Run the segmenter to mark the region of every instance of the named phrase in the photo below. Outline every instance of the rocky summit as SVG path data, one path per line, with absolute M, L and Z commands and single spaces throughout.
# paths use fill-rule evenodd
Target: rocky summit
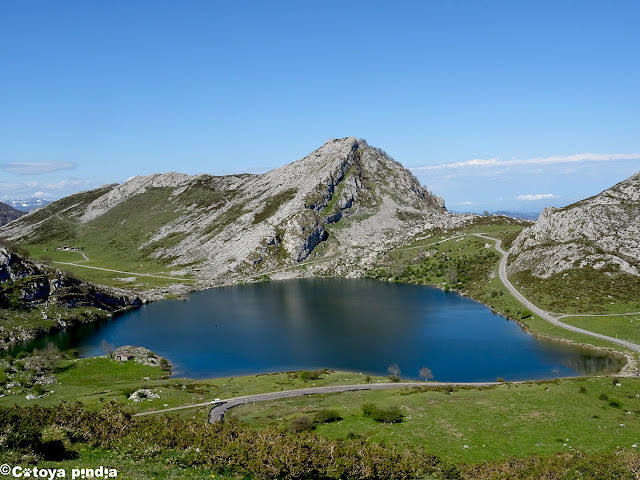
M 99 246 L 106 252 L 127 249 L 142 259 L 157 261 L 179 273 L 194 275 L 202 284 L 226 282 L 244 275 L 259 275 L 314 259 L 334 259 L 334 267 L 350 264 L 350 270 L 366 262 L 382 249 L 402 244 L 420 232 L 438 227 L 445 228 L 462 225 L 473 216 L 447 213 L 443 200 L 425 189 L 410 172 L 383 151 L 353 137 L 330 140 L 304 158 L 261 175 L 246 174 L 225 176 L 198 175 L 192 176 L 173 172 L 135 177 L 122 184 L 110 185 L 64 198 L 26 216 L 0 230 L 0 235 L 17 242 L 44 245 L 53 242 Z
M 534 225 L 524 229 L 513 243 L 510 252 L 510 274 L 528 270 L 537 277 L 544 278 L 575 268 L 591 267 L 604 273 L 613 274 L 617 272 L 640 276 L 640 171 L 626 180 L 594 196 L 563 208 L 546 208 Z

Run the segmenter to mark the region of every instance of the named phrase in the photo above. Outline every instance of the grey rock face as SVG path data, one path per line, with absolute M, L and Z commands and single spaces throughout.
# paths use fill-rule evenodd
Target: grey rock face
M 509 267 L 510 272 L 530 270 L 536 275 L 543 278 L 573 268 L 588 266 L 598 269 L 610 269 L 640 276 L 640 171 L 628 179 L 590 198 L 561 209 L 547 207 L 534 225 L 523 230 L 513 244 L 510 250 L 511 263 Z
M 207 175 L 190 176 L 174 172 L 134 178 L 121 185 L 113 185 L 58 201 L 3 228 L 0 234 L 15 241 L 34 243 L 45 238 L 50 242 L 50 233 L 58 226 L 65 230 L 73 229 L 81 244 L 83 232 L 94 227 L 116 233 L 131 211 L 143 208 L 162 211 L 162 216 L 139 220 L 138 250 L 151 259 L 161 261 L 179 273 L 192 274 L 200 281 L 200 286 L 229 282 L 245 275 L 254 275 L 295 264 L 313 256 L 342 256 L 355 247 L 365 255 L 408 241 L 418 232 L 438 227 L 449 228 L 465 224 L 472 216 L 450 214 L 444 207 L 444 201 L 421 186 L 411 173 L 383 152 L 353 137 L 328 141 L 312 153 L 294 162 L 261 175 L 234 175 L 219 177 Z

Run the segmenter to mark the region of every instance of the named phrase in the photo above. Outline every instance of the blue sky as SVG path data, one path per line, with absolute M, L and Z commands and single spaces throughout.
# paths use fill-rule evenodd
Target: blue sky
M 444 197 L 450 209 L 479 211 L 504 209 L 534 211 L 548 205 L 563 205 L 594 194 L 640 171 L 640 3 L 636 1 L 421 1 L 417 2 L 335 1 L 299 2 L 113 1 L 3 2 L 0 8 L 0 201 L 33 196 L 54 199 L 82 190 L 156 172 L 212 173 L 263 172 L 303 157 L 330 138 L 356 136 L 382 148 L 411 169 L 429 189 Z

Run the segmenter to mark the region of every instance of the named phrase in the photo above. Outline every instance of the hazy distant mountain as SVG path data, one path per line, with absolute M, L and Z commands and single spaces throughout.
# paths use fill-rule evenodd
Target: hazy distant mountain
M 26 214 L 24 212 L 20 211 L 5 203 L 0 202 L 0 226 L 4 225 Z
M 302 159 L 261 175 L 245 174 L 216 177 L 207 174 L 192 176 L 173 172 L 134 178 L 122 184 L 107 185 L 98 189 L 69 196 L 28 215 L 1 230 L 0 235 L 22 243 L 54 246 L 66 243 L 86 246 L 90 257 L 90 250 L 120 258 L 131 257 L 141 264 L 145 259 L 151 259 L 192 274 L 202 280 L 237 278 L 239 272 L 255 275 L 277 268 L 294 265 L 310 256 L 336 258 L 332 272 L 352 272 L 355 265 L 372 262 L 380 250 L 408 241 L 420 232 L 437 227 L 447 228 L 465 223 L 471 216 L 455 215 L 446 211 L 443 200 L 427 191 L 410 172 L 381 150 L 353 137 L 329 141 Z
M 562 208 L 545 208 L 535 224 L 523 230 L 513 243 L 510 251 L 511 263 L 509 268 L 510 272 L 530 271 L 536 276 L 544 278 L 571 269 L 589 267 L 611 275 L 620 272 L 640 276 L 640 171 L 626 180 L 592 197 Z
M 29 212 L 35 209 L 44 207 L 52 202 L 44 199 L 29 199 L 27 200 L 12 200 L 5 202 L 14 208 L 21 211 L 25 212 Z
M 538 219 L 540 212 L 529 212 L 507 211 L 496 211 L 491 214 L 508 216 L 508 217 L 521 219 L 530 220 L 534 221 Z
M 505 216 L 517 219 L 531 220 L 534 221 L 539 217 L 540 213 L 530 212 L 505 211 L 504 211 L 495 211 L 491 212 L 487 212 L 491 215 L 498 215 Z M 467 212 L 456 210 L 451 210 L 452 213 L 465 213 L 474 214 L 473 212 Z M 477 215 L 483 215 L 483 213 L 474 213 Z

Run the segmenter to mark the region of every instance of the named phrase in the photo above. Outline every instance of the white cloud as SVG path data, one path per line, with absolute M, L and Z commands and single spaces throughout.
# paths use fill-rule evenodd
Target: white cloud
M 423 166 L 411 168 L 412 171 L 449 169 L 455 169 L 467 167 L 474 167 L 487 168 L 505 166 L 538 165 L 548 165 L 568 163 L 589 162 L 601 162 L 621 160 L 635 160 L 640 159 L 640 153 L 620 154 L 606 154 L 586 153 L 562 156 L 539 157 L 527 159 L 522 159 L 502 160 L 497 158 L 483 159 L 475 159 L 461 162 Z
M 85 187 L 91 185 L 91 181 L 74 178 L 72 178 L 67 180 L 63 180 L 55 183 L 41 183 L 42 187 L 46 189 L 57 190 L 65 189 L 70 188 Z
M 48 198 L 52 195 L 51 194 L 43 191 L 38 191 L 33 193 L 29 196 L 32 198 Z
M 55 182 L 29 181 L 23 182 L 4 182 L 0 181 L 1 200 L 15 200 L 27 198 L 36 198 L 57 199 L 79 191 L 95 187 L 95 183 L 85 179 L 71 178 Z
M 14 162 L 10 163 L 4 163 L 0 164 L 0 168 L 10 173 L 25 175 L 36 175 L 49 173 L 57 171 L 74 169 L 78 165 L 74 162 Z
M 550 194 L 534 194 L 520 195 L 516 197 L 516 200 L 525 201 L 533 201 L 537 200 L 555 198 L 555 195 L 548 193 Z

